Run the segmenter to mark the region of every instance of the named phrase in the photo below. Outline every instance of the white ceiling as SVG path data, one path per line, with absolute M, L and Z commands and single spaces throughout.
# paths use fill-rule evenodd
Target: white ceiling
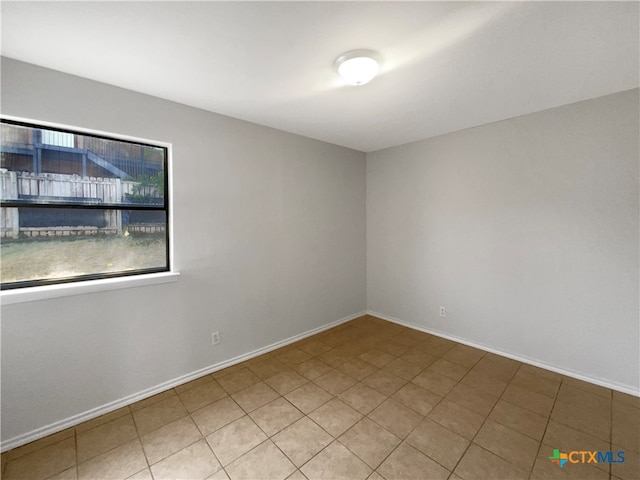
M 639 75 L 639 2 L 280 2 L 2 2 L 2 55 L 268 126 L 367 152 L 640 86 Z M 333 70 L 333 60 L 345 51 L 362 48 L 377 50 L 384 59 L 382 75 L 363 87 L 343 86 Z

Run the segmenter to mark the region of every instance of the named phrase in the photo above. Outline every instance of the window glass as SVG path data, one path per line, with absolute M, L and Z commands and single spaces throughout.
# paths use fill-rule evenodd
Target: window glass
M 3 289 L 169 270 L 168 203 L 166 177 L 168 151 L 166 147 L 46 127 L 3 119 L 1 124 L 0 199 L 0 280 Z

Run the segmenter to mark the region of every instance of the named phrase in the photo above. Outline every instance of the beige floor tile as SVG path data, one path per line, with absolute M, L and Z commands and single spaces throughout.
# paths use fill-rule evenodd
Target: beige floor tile
M 614 444 L 622 445 L 627 449 L 631 450 L 636 453 L 640 453 L 640 409 L 636 408 L 631 403 L 622 403 L 617 401 L 613 403 L 612 422 L 612 440 Z
M 609 442 L 557 422 L 552 419 L 547 426 L 543 440 L 544 443 L 558 449 L 563 452 L 569 452 L 577 449 L 582 450 L 588 450 L 609 451 Z M 597 467 L 608 471 L 610 466 L 607 464 L 596 464 Z
M 378 469 L 379 473 L 388 480 L 393 479 L 424 479 L 443 480 L 449 477 L 450 472 L 422 453 L 406 443 L 403 443 L 388 457 Z
M 426 369 L 426 371 L 438 374 L 444 376 L 453 380 L 457 382 L 461 380 L 467 373 L 470 368 L 456 363 L 445 360 L 441 358 L 437 360 Z
M 422 415 L 425 416 L 439 403 L 442 397 L 418 386 L 412 383 L 409 383 L 396 392 L 392 397 L 395 400 Z
M 351 340 L 347 337 L 342 335 L 338 332 L 329 331 L 331 332 L 325 334 L 321 337 L 323 342 L 333 347 L 343 344 Z
M 207 436 L 206 440 L 221 463 L 225 466 L 229 464 L 255 447 L 265 441 L 267 437 L 264 433 L 248 416 L 245 416 Z
M 443 359 L 462 365 L 469 368 L 473 367 L 487 352 L 466 345 L 458 344 L 449 350 L 443 357 Z
M 415 411 L 409 408 L 404 406 L 392 399 L 388 399 L 370 413 L 368 417 L 401 439 L 405 438 L 422 420 L 424 417 Z
M 366 418 L 364 418 L 344 433 L 338 440 L 352 452 L 374 469 L 400 444 L 401 440 L 396 436 L 377 424 Z
M 135 421 L 139 434 L 143 435 L 160 427 L 172 421 L 187 415 L 187 411 L 177 395 L 175 395 L 141 409 L 133 412 L 133 417 Z
M 20 456 L 14 459 L 9 459 L 2 478 L 9 480 L 17 479 L 34 480 L 40 480 L 62 472 L 76 465 L 76 446 L 74 437 L 68 437 L 66 439 Z
M 308 379 L 295 372 L 290 370 L 276 374 L 276 375 L 265 380 L 268 385 L 281 395 L 284 395 L 301 386 L 308 382 Z
M 533 392 L 513 384 L 510 384 L 503 393 L 502 399 L 506 400 L 513 404 L 544 416 L 549 416 L 551 412 L 554 402 L 553 398 Z
M 269 439 L 238 459 L 225 468 L 231 480 L 278 480 L 285 479 L 297 469 L 276 446 Z
M 304 480 L 302 467 L 320 478 L 345 475 L 380 480 L 386 475 L 440 476 L 455 468 L 450 480 L 485 477 L 514 479 L 533 469 L 532 478 L 607 478 L 611 468 L 613 480 L 637 478 L 640 449 L 640 399 L 447 340 L 365 315 L 310 338 L 197 379 L 2 455 L 2 478 L 57 480 L 85 478 L 124 478 L 152 480 L 147 458 L 153 466 L 154 477 L 229 480 L 259 477 Z M 554 448 L 622 452 L 626 463 L 573 464 L 561 469 L 549 460 Z M 222 468 L 203 435 L 209 436 L 229 467 L 229 472 Z M 545 445 L 539 447 L 543 431 Z
M 70 437 L 74 437 L 76 433 L 75 427 L 71 427 L 64 430 L 28 443 L 24 445 L 5 452 L 2 455 L 3 462 L 16 459 L 19 457 L 41 449 L 47 446 L 52 445 Z
M 284 397 L 305 414 L 309 413 L 333 398 L 333 396 L 313 383 L 309 382 L 287 394 Z
M 561 385 L 556 398 L 556 403 L 565 403 L 585 409 L 590 410 L 600 410 L 604 412 L 608 415 L 611 415 L 612 400 L 610 395 L 606 397 L 580 389 L 574 387 L 563 383 Z
M 341 345 L 340 349 L 335 348 L 316 357 L 315 357 L 331 367 L 335 369 L 353 358 L 353 355 L 348 354 L 343 351 Z M 353 341 L 348 344 L 353 346 Z
M 307 478 L 298 470 L 295 471 L 295 472 L 288 477 L 287 478 L 286 480 L 307 480 Z
M 482 360 L 497 364 L 500 368 L 505 368 L 509 367 L 512 371 L 516 372 L 523 365 L 520 361 L 516 360 L 500 355 L 491 352 L 487 352 Z
M 420 368 L 425 369 L 433 363 L 439 358 L 434 355 L 429 354 L 418 348 L 412 348 L 403 354 L 401 358 L 420 367 Z
M 227 474 L 224 469 L 220 469 L 215 473 L 208 477 L 207 478 L 206 480 L 230 480 L 228 475 Z
M 483 416 L 487 416 L 491 411 L 497 402 L 498 398 L 488 394 L 481 392 L 474 388 L 459 382 L 447 395 L 446 398 L 462 406 Z
M 447 343 L 440 342 L 443 339 L 435 338 L 434 339 L 417 345 L 415 348 L 419 349 L 433 356 L 437 357 L 441 357 L 449 351 L 454 345 Z
M 285 398 L 281 397 L 274 400 L 254 411 L 250 415 L 256 424 L 270 437 L 274 435 L 299 419 L 304 415 Z
M 536 459 L 540 443 L 525 435 L 488 419 L 478 433 L 474 439 L 475 443 L 513 464 L 523 470 L 530 471 Z
M 617 462 L 611 464 L 611 474 L 622 480 L 637 480 L 640 476 L 639 474 L 640 470 L 640 455 L 630 451 L 621 446 L 614 444 L 612 449 L 613 455 Z M 623 452 L 624 462 L 620 462 L 619 452 Z
M 78 465 L 78 476 L 79 480 L 85 480 L 92 479 L 101 480 L 108 479 L 112 480 L 125 479 L 147 467 L 147 462 L 140 441 L 136 440 L 120 446 L 116 448 L 91 459 Z
M 466 452 L 456 468 L 454 473 L 464 479 L 520 480 L 524 480 L 528 478 L 528 471 L 520 469 L 512 464 L 490 452 L 472 443 Z
M 482 393 L 500 397 L 506 388 L 508 383 L 499 379 L 487 376 L 476 371 L 471 370 L 461 381 L 461 383 L 474 388 Z
M 260 361 L 253 363 L 248 367 L 253 373 L 263 380 L 264 380 L 280 373 L 286 372 L 291 370 L 291 368 L 275 358 L 265 358 Z
M 291 366 L 299 364 L 313 357 L 309 354 L 297 348 L 293 348 L 278 355 L 277 354 L 275 358 L 287 365 Z
M 332 370 L 333 368 L 327 364 L 316 358 L 311 359 L 306 361 L 299 364 L 294 367 L 296 371 L 307 379 L 312 380 Z
M 591 393 L 602 397 L 606 399 L 611 399 L 612 394 L 612 390 L 604 387 L 569 377 L 564 377 L 562 381 L 562 386 L 570 386 L 578 389 L 582 391 Z
M 330 434 L 334 437 L 338 437 L 363 417 L 362 415 L 339 399 L 333 399 L 312 412 L 308 416 Z
M 242 368 L 222 377 L 218 378 L 217 380 L 220 386 L 230 395 L 247 388 L 259 382 L 261 379 L 247 368 Z
M 77 480 L 78 476 L 77 475 L 77 467 L 74 466 L 55 475 L 47 478 L 47 480 Z M 150 478 L 149 478 L 149 480 L 154 480 Z
M 328 392 L 334 395 L 341 393 L 356 383 L 356 380 L 337 370 L 334 370 L 314 379 L 313 382 Z
M 367 376 L 371 374 L 378 369 L 366 361 L 354 357 L 340 366 L 339 365 L 338 370 L 344 373 L 350 377 L 357 380 L 361 380 Z
M 386 396 L 392 395 L 408 382 L 388 372 L 380 370 L 363 379 L 361 382 L 375 389 Z
M 640 410 L 640 397 L 635 396 L 617 391 L 613 391 L 613 400 L 614 404 L 618 403 L 627 405 L 632 406 Z
M 345 447 L 338 442 L 334 442 L 301 468 L 302 473 L 310 480 L 364 480 L 373 472 L 368 466 Z
M 126 415 L 130 414 L 130 410 L 128 406 L 117 409 L 117 410 L 100 416 L 82 423 L 76 426 L 75 429 L 76 433 L 81 433 Z
M 390 354 L 377 349 L 372 349 L 363 353 L 358 356 L 360 359 L 365 361 L 379 368 L 383 367 L 395 359 L 396 357 Z
M 137 438 L 138 434 L 134 423 L 133 418 L 130 414 L 126 415 L 88 430 L 78 433 L 76 438 L 77 444 L 77 461 L 81 463 L 104 452 Z
M 298 468 L 303 465 L 321 450 L 332 442 L 334 438 L 307 417 L 304 417 L 276 435 L 272 439 L 275 443 Z
M 406 360 L 399 358 L 395 359 L 383 367 L 383 370 L 391 373 L 398 377 L 408 381 L 412 379 L 422 371 L 422 368 Z
M 531 365 L 527 364 L 522 364 L 520 367 L 518 372 L 522 372 L 530 374 L 534 374 L 554 381 L 559 383 L 562 379 L 564 377 L 560 374 Z
M 612 414 L 614 423 L 629 421 L 636 425 L 640 425 L 640 408 L 636 408 L 633 404 L 629 403 L 622 402 L 614 400 L 612 404 Z
M 411 433 L 407 438 L 408 443 L 449 470 L 453 469 L 466 450 L 470 442 L 463 437 L 438 424 L 427 418 L 422 421 Z
M 488 417 L 492 420 L 528 436 L 538 441 L 541 441 L 547 424 L 547 418 L 530 411 L 521 408 L 502 400 L 501 399 Z
M 566 402 L 556 402 L 551 413 L 551 418 L 556 421 L 595 436 L 604 440 L 610 440 L 612 431 L 611 420 L 611 412 L 607 410 L 602 410 L 596 407 Z
M 609 478 L 609 472 L 596 467 L 591 464 L 571 464 L 567 463 L 561 468 L 552 462 L 549 457 L 553 455 L 554 447 L 543 444 L 539 452 L 532 472 L 530 478 L 532 480 L 605 480 Z
M 555 398 L 560 386 L 560 379 L 544 377 L 538 374 L 532 373 L 530 369 L 520 369 L 516 374 L 511 381 L 512 384 L 540 394 Z
M 151 470 L 153 475 L 154 480 L 173 480 L 177 479 L 192 480 L 203 480 L 217 471 L 219 471 L 221 467 L 219 463 L 204 440 L 200 440 L 156 464 L 151 466 Z
M 249 367 L 247 365 L 244 361 L 240 363 L 236 364 L 217 371 L 211 374 L 212 377 L 217 380 L 222 377 L 229 375 L 229 374 Z
M 243 416 L 245 413 L 230 397 L 226 397 L 193 413 L 192 417 L 194 421 L 203 435 L 207 435 Z
M 244 411 L 248 413 L 275 399 L 280 395 L 265 383 L 261 381 L 245 389 L 232 394 L 232 397 Z
M 203 382 L 199 385 L 178 394 L 181 400 L 188 412 L 193 412 L 222 398 L 227 395 L 226 391 L 219 386 L 212 378 L 212 381 L 208 382 Z
M 202 438 L 201 434 L 193 421 L 190 417 L 183 417 L 149 433 L 141 437 L 141 441 L 149 464 L 154 464 L 193 443 Z
M 329 345 L 316 337 L 310 337 L 313 339 L 302 344 L 299 348 L 310 355 L 316 356 L 332 349 L 334 346 Z
M 387 397 L 376 390 L 362 383 L 358 383 L 340 394 L 338 397 L 344 402 L 365 416 L 367 414 L 383 402 Z
M 446 395 L 456 384 L 456 381 L 442 375 L 425 370 L 414 378 L 413 378 L 411 382 L 430 391 L 442 396 Z
M 373 347 L 377 349 L 390 354 L 394 356 L 398 357 L 404 354 L 412 348 L 412 346 L 405 345 L 401 343 L 394 340 L 384 340 L 376 343 Z
M 417 332 L 409 330 L 408 331 L 404 331 L 392 337 L 392 341 L 396 342 L 409 348 L 412 348 L 419 344 L 423 342 L 423 339 L 416 335 Z
M 485 417 L 484 417 L 468 409 L 446 399 L 443 399 L 427 417 L 432 420 L 460 435 L 467 439 L 471 440 L 483 424 Z
M 153 480 L 153 478 L 151 472 L 149 468 L 145 468 L 145 469 L 127 478 L 127 480 Z
M 147 407 L 154 404 L 177 396 L 176 392 L 172 389 L 170 389 L 160 393 L 144 399 L 129 405 L 130 410 L 133 412 Z
M 185 383 L 175 387 L 174 388 L 175 393 L 179 395 L 179 394 L 191 389 L 204 385 L 211 382 L 215 379 L 210 375 L 205 375 L 198 378 Z M 217 381 L 215 384 L 217 385 Z
M 519 369 L 520 363 L 503 357 L 499 357 L 491 353 L 487 353 L 473 368 L 473 371 L 477 373 L 491 378 L 495 378 L 508 383 Z

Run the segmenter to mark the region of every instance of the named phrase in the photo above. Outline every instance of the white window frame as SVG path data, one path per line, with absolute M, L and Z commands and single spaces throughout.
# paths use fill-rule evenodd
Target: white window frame
M 168 192 L 168 201 L 167 206 L 169 210 L 167 232 L 169 243 L 168 253 L 170 270 L 165 272 L 137 274 L 128 276 L 126 273 L 119 277 L 90 280 L 20 288 L 0 291 L 0 304 L 4 305 L 35 301 L 68 296 L 145 286 L 176 282 L 180 274 L 175 268 L 173 224 L 174 224 L 173 191 L 172 143 L 110 132 L 27 118 L 7 115 L 2 114 L 0 118 L 12 121 L 21 122 L 41 126 L 74 131 L 81 134 L 96 135 L 115 139 L 155 145 L 167 148 L 167 169 L 165 176 Z

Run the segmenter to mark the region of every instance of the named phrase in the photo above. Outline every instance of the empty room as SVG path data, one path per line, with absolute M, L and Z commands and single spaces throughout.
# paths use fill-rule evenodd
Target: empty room
M 0 130 L 1 478 L 9 480 L 97 479 L 392 480 L 640 479 L 640 2 L 539 2 L 1 1 Z

